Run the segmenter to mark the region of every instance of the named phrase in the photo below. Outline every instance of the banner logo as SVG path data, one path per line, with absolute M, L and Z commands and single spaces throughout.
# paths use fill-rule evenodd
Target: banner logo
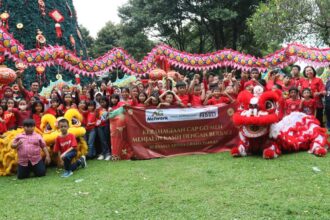
M 194 108 L 162 109 L 161 110 L 157 109 L 147 109 L 145 113 L 146 113 L 146 123 L 165 122 L 188 121 L 193 120 L 198 120 L 213 119 L 218 117 L 218 108 L 213 106 L 209 106 L 211 107 L 199 108 Z

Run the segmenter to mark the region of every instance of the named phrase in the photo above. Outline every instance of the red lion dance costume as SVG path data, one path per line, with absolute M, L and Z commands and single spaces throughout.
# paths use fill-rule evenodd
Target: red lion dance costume
M 310 116 L 300 112 L 293 112 L 289 115 L 283 117 L 282 109 L 283 105 L 283 101 L 280 94 L 274 91 L 268 91 L 264 92 L 262 86 L 254 86 L 253 94 L 248 91 L 244 91 L 239 94 L 237 100 L 239 106 L 233 117 L 234 124 L 240 127 L 239 135 L 240 139 L 238 146 L 233 148 L 231 152 L 232 156 L 245 156 L 249 154 L 262 154 L 264 158 L 269 159 L 275 158 L 283 152 L 292 152 L 308 150 L 308 152 L 318 156 L 325 156 L 327 152 L 326 146 L 327 144 L 327 137 L 326 130 L 320 127 L 318 121 L 314 116 Z

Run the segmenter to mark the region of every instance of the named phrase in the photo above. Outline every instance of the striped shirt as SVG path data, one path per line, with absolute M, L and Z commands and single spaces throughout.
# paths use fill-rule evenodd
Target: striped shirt
M 18 164 L 22 166 L 28 166 L 28 162 L 30 161 L 32 165 L 34 165 L 38 163 L 41 159 L 41 152 L 40 152 L 42 148 L 46 147 L 46 145 L 40 134 L 35 133 L 28 135 L 24 133 L 17 135 L 13 142 L 16 144 L 20 139 L 22 142 L 22 144 L 18 146 L 17 150 L 18 156 Z

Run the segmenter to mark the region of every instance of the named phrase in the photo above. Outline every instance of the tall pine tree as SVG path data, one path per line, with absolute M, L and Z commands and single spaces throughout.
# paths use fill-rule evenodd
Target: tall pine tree
M 0 0 L 0 13 L 7 11 L 10 16 L 8 24 L 9 24 L 9 32 L 12 33 L 15 38 L 24 45 L 24 48 L 28 50 L 36 48 L 37 45 L 36 40 L 37 31 L 39 28 L 46 40 L 46 45 L 59 45 L 76 52 L 77 56 L 86 59 L 86 48 L 85 43 L 81 36 L 77 20 L 77 15 L 72 0 L 56 0 L 52 1 L 44 0 Z M 47 67 L 44 76 L 42 76 L 42 86 L 46 86 L 50 80 L 55 81 L 58 71 L 62 76 L 64 81 L 72 80 L 74 82 L 74 74 L 64 70 L 62 67 L 54 66 L 52 67 Z M 34 67 L 29 67 L 24 73 L 24 83 L 27 89 L 32 81 L 36 80 L 37 76 L 36 71 Z M 55 26 L 57 22 L 59 25 L 63 36 L 58 38 Z M 89 78 L 81 76 L 80 75 L 82 83 L 88 82 Z M 72 36 L 75 42 L 75 48 L 70 40 L 70 36 Z M 13 66 L 13 63 L 7 59 L 7 65 Z

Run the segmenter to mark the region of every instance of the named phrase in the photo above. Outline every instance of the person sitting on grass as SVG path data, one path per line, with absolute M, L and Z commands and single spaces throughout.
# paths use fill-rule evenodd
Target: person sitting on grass
M 78 167 L 85 168 L 87 165 L 85 156 L 83 156 L 75 162 L 72 163 L 72 161 L 75 157 L 77 154 L 77 143 L 76 139 L 74 135 L 70 133 L 68 133 L 69 123 L 67 119 L 63 118 L 58 121 L 58 126 L 61 132 L 61 134 L 56 138 L 54 148 L 54 153 L 58 153 L 58 157 L 59 155 L 61 165 L 64 165 L 64 170 L 65 168 L 64 174 L 63 172 L 62 177 L 68 177 L 72 175 L 74 170 L 76 170 Z
M 38 134 L 34 132 L 35 126 L 35 121 L 32 119 L 27 119 L 23 121 L 24 133 L 17 135 L 12 144 L 12 148 L 17 150 L 18 157 L 18 161 L 17 178 L 20 179 L 29 178 L 31 170 L 36 177 L 41 177 L 46 175 L 46 169 L 45 164 L 41 157 L 40 153 L 40 149 L 42 149 L 46 156 L 45 162 L 48 164 L 50 163 L 51 159 L 45 143 L 42 137 Z

